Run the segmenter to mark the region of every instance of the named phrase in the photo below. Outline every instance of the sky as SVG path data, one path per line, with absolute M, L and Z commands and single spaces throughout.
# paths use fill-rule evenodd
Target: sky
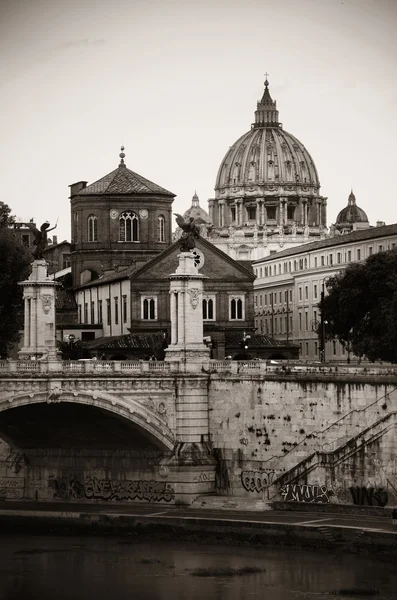
M 300 139 L 314 159 L 319 175 L 322 195 L 328 198 L 328 225 L 334 222 L 353 188 L 359 206 L 366 211 L 372 226 L 380 219 L 388 224 L 397 222 L 395 171 L 397 164 L 397 0 L 383 0 L 141 0 L 0 0 L 0 122 L 1 198 L 20 219 L 57 222 L 58 241 L 70 238 L 69 184 L 83 180 L 90 184 L 118 167 L 120 146 L 124 144 L 127 167 L 176 194 L 173 211 L 182 213 L 189 208 L 196 189 L 202 207 L 208 210 L 207 199 L 213 197 L 217 170 L 229 147 L 252 126 L 257 100 L 261 99 L 266 71 L 284 129 Z

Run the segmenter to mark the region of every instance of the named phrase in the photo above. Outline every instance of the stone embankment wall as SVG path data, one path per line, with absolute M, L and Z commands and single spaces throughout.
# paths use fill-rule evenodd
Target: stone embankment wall
M 75 376 L 70 371 L 49 376 L 36 372 L 33 377 L 8 373 L 0 381 L 0 427 L 10 445 L 0 439 L 0 500 L 79 501 L 138 502 L 168 504 L 178 503 L 190 504 L 194 498 L 213 489 L 214 483 L 214 463 L 207 444 L 201 444 L 201 440 L 208 441 L 208 395 L 207 376 L 200 374 L 175 376 L 168 373 L 161 374 L 162 363 L 155 364 L 154 372 L 142 372 L 138 362 L 139 376 L 89 373 L 82 371 Z M 105 373 L 104 364 L 99 367 Z
M 163 456 L 163 452 L 148 448 L 122 450 L 68 449 L 32 448 L 18 451 L 9 447 L 5 460 L 0 463 L 0 499 L 13 500 L 27 499 L 43 501 L 59 500 L 68 501 L 127 501 L 131 500 L 172 504 L 175 500 L 174 486 L 169 483 L 169 469 L 159 467 L 159 459 Z
M 23 500 L 80 502 L 104 502 L 113 504 L 133 502 L 166 505 L 191 502 L 192 499 L 184 501 L 183 496 L 193 488 L 195 496 L 208 492 L 208 484 L 214 480 L 213 465 L 203 465 L 199 469 L 187 466 L 183 468 L 170 464 L 172 457 L 171 452 L 152 448 L 120 449 L 96 449 L 72 448 L 68 449 L 32 448 L 21 451 L 9 448 L 0 461 L 0 501 L 11 500 Z
M 385 368 L 330 367 L 295 364 L 275 366 L 261 362 L 211 361 L 192 370 L 183 363 L 183 372 L 162 363 L 155 364 L 156 372 L 151 373 L 148 367 L 128 364 L 116 376 L 84 372 L 18 374 L 16 368 L 0 377 L 0 425 L 10 446 L 0 440 L 0 499 L 135 501 L 190 504 L 198 495 L 214 491 L 225 496 L 322 504 L 329 502 L 364 506 L 397 506 L 397 370 Z M 68 406 L 85 407 L 93 411 L 83 420 L 78 410 L 64 425 L 61 417 Z M 52 442 L 58 443 L 61 436 L 65 445 L 57 449 L 45 443 L 40 433 L 54 430 Z M 115 417 L 131 428 L 122 440 L 116 432 Z M 159 448 L 159 456 L 152 456 L 153 448 Z
M 376 506 L 397 505 L 397 441 L 396 437 L 397 377 L 393 370 L 360 368 L 354 369 L 308 369 L 296 372 L 279 368 L 277 372 L 258 375 L 252 371 L 243 371 L 235 376 L 224 377 L 212 373 L 209 394 L 210 434 L 218 459 L 216 478 L 217 493 L 222 494 L 298 502 L 324 503 L 329 502 Z

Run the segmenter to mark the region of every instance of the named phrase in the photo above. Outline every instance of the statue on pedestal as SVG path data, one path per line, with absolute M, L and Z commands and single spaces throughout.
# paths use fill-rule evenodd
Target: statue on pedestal
M 50 223 L 47 221 L 41 225 L 40 230 L 35 227 L 31 222 L 27 224 L 33 233 L 35 237 L 33 243 L 35 247 L 32 251 L 32 255 L 34 256 L 35 260 L 43 259 L 43 252 L 47 246 L 47 240 L 48 242 L 47 234 L 51 231 L 55 229 L 57 225 L 49 229 Z
M 199 228 L 195 225 L 195 221 L 193 217 L 189 217 L 189 221 L 185 221 L 185 220 L 180 214 L 174 213 L 176 217 L 176 221 L 178 226 L 183 232 L 180 238 L 181 244 L 180 248 L 182 252 L 189 252 L 195 248 L 195 239 L 200 238 Z

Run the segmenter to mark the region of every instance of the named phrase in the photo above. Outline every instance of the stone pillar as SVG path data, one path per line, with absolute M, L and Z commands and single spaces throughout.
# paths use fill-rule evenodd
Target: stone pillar
M 235 203 L 236 209 L 236 225 L 238 228 L 241 224 L 241 222 L 240 219 L 241 219 L 240 212 L 241 214 L 240 207 L 240 200 L 236 199 Z
M 220 227 L 224 227 L 225 225 L 225 202 L 224 200 L 220 200 L 218 201 L 219 213 L 219 225 Z
M 261 201 L 260 199 L 256 199 L 256 222 L 258 226 L 262 225 L 263 221 L 262 220 Z
M 171 291 L 170 292 L 170 299 L 171 321 L 171 345 L 176 344 L 177 342 L 177 315 L 176 300 L 176 296 L 175 292 Z
M 321 226 L 322 224 L 325 228 L 326 227 L 327 219 L 327 200 L 325 197 L 322 201 L 321 206 Z
M 171 301 L 171 325 L 171 330 L 175 333 L 169 346 L 166 350 L 166 361 L 188 362 L 192 365 L 199 363 L 201 367 L 202 362 L 209 359 L 209 350 L 203 342 L 203 329 L 202 306 L 203 284 L 204 276 L 199 273 L 194 262 L 195 256 L 190 252 L 184 252 L 179 255 L 179 265 L 175 273 L 170 276 L 170 293 L 175 296 L 175 301 Z
M 278 224 L 281 226 L 285 225 L 284 224 L 284 205 L 283 200 L 284 199 L 280 198 L 279 203 L 279 220 Z
M 204 276 L 199 273 L 194 262 L 194 255 L 190 252 L 183 252 L 178 256 L 179 264 L 174 274 L 170 275 L 171 309 L 171 328 L 172 334 L 171 343 L 166 350 L 166 360 L 179 362 L 179 374 L 176 378 L 176 442 L 172 455 L 161 460 L 161 464 L 169 470 L 177 504 L 190 504 L 197 496 L 214 492 L 215 470 L 215 462 L 212 456 L 209 440 L 209 421 L 207 376 L 202 373 L 202 366 L 209 358 L 210 351 L 203 342 L 202 296 Z
M 46 358 L 57 360 L 61 354 L 57 352 L 56 345 L 55 302 L 55 289 L 59 284 L 52 279 L 47 274 L 47 263 L 43 258 L 32 262 L 32 271 L 28 280 L 19 283 L 24 289 L 24 344 L 18 355 L 20 359 L 33 358 Z
M 190 374 L 186 373 L 176 376 L 176 442 L 172 454 L 160 460 L 160 464 L 166 467 L 170 471 L 169 480 L 175 492 L 175 504 L 189 505 L 199 496 L 214 493 L 215 489 L 215 463 L 209 438 L 208 384 L 207 377 L 203 374 Z
M 322 222 L 321 217 L 321 200 L 317 200 L 316 203 L 316 226 L 321 226 Z
M 213 221 L 214 225 L 219 226 L 219 213 L 218 200 L 215 200 L 214 206 L 213 209 Z
M 302 215 L 301 224 L 305 227 L 307 226 L 308 212 L 307 200 L 303 198 L 302 203 Z

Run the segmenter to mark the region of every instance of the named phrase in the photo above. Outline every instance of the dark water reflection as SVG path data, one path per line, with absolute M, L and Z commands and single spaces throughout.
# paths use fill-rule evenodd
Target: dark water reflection
M 174 599 L 238 600 L 253 599 L 278 600 L 325 600 L 339 597 L 329 595 L 331 591 L 340 588 L 379 589 L 379 594 L 373 597 L 383 600 L 397 600 L 397 570 L 393 561 L 378 561 L 376 557 L 366 558 L 334 552 L 271 548 L 264 549 L 174 542 L 133 540 L 128 542 L 111 538 L 58 537 L 7 535 L 0 537 L 0 600 L 110 600 L 157 600 Z M 197 568 L 240 567 L 256 567 L 265 571 L 236 577 L 196 577 L 191 573 Z M 351 599 L 359 597 L 352 595 L 343 598 Z

